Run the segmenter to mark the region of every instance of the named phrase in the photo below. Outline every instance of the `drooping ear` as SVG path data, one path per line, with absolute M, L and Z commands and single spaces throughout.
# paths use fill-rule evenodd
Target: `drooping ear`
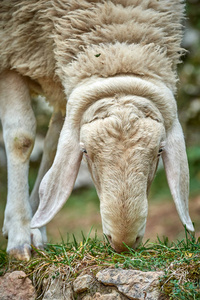
M 172 196 L 176 206 L 177 211 L 182 222 L 186 227 L 189 231 L 194 231 L 193 225 L 189 215 L 188 201 L 189 195 L 189 171 L 184 138 L 181 126 L 177 118 L 174 122 L 172 127 L 167 134 L 166 146 L 163 152 L 162 157 L 166 173 L 167 179 Z
M 40 197 L 40 201 L 38 209 L 33 217 L 31 224 L 31 228 L 39 228 L 43 226 L 49 222 L 56 214 L 61 208 L 67 200 L 71 193 L 73 189 L 74 185 L 79 169 L 82 157 L 82 152 L 78 140 L 76 136 L 72 131 L 70 126 L 70 122 L 66 119 L 63 127 L 61 132 L 58 144 L 57 152 L 52 166 L 46 174 L 41 182 L 39 192 Z

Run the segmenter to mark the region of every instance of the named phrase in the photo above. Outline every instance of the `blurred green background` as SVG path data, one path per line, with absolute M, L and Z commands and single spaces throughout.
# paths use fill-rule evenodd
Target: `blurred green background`
M 196 235 L 200 237 L 200 4 L 199 0 L 188 0 L 186 6 L 187 15 L 185 37 L 184 35 L 183 45 L 188 51 L 183 59 L 183 63 L 179 67 L 179 73 L 180 81 L 178 85 L 178 90 L 177 99 L 179 111 L 179 117 L 184 131 L 186 142 L 190 171 L 190 214 L 196 229 Z M 102 231 L 99 210 L 99 200 L 93 187 L 78 188 L 73 192 L 70 198 L 63 208 L 51 222 L 47 226 L 49 241 L 53 243 L 57 242 L 61 242 L 62 238 L 66 241 L 72 238 L 73 233 L 79 241 L 81 238 L 81 230 L 86 236 L 93 226 L 92 235 L 97 231 L 98 235 L 102 238 Z M 168 236 L 171 240 L 184 237 L 184 231 L 172 200 L 163 169 L 161 167 L 158 171 L 152 186 L 149 198 L 149 213 L 146 231 L 144 240 L 149 238 L 153 241 L 158 236 Z M 2 228 L 4 211 L 6 202 L 6 196 L 7 192 L 6 187 L 7 183 L 6 160 L 2 138 L 2 133 L 0 127 L 0 227 Z M 36 99 L 33 99 L 33 106 L 37 117 L 38 125 L 37 133 L 40 138 L 44 136 L 47 129 L 50 116 L 50 111 L 41 106 Z M 30 177 L 29 175 L 30 190 L 32 189 L 37 173 L 41 156 L 40 154 L 39 158 L 32 160 L 30 164 Z M 6 245 L 6 241 L 0 232 L 0 246 L 4 248 Z

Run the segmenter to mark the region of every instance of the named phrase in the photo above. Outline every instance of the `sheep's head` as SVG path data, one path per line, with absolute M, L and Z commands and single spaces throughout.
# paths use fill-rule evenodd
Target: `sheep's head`
M 182 222 L 190 231 L 194 230 L 188 211 L 188 169 L 183 134 L 176 116 L 170 128 L 166 131 L 165 121 L 159 109 L 150 100 L 140 97 L 129 96 L 118 99 L 103 99 L 90 106 L 82 115 L 81 122 L 77 124 L 78 118 L 71 122 L 66 118 L 60 137 L 56 156 L 52 166 L 43 179 L 40 188 L 40 205 L 32 221 L 33 228 L 42 226 L 49 222 L 60 209 L 68 198 L 72 191 L 83 155 L 85 156 L 100 199 L 101 214 L 103 229 L 115 250 L 120 252 L 126 249 L 125 244 L 131 247 L 137 247 L 144 234 L 148 209 L 147 196 L 150 186 L 156 172 L 159 156 L 162 155 L 169 185 L 178 212 Z M 73 130 L 80 125 L 80 131 Z M 78 125 L 73 127 L 72 123 Z
M 163 124 L 157 114 L 157 118 L 150 116 L 146 116 L 143 112 L 137 113 L 137 109 L 122 107 L 113 107 L 107 116 L 99 118 L 96 116 L 94 120 L 82 126 L 80 136 L 81 144 L 81 148 L 87 161 L 87 163 L 99 196 L 102 221 L 103 231 L 110 241 L 113 248 L 117 251 L 121 251 L 125 248 L 124 243 L 131 247 L 136 247 L 141 240 L 144 234 L 148 209 L 147 196 L 149 188 L 154 177 L 160 155 L 163 149 L 165 137 L 165 132 Z

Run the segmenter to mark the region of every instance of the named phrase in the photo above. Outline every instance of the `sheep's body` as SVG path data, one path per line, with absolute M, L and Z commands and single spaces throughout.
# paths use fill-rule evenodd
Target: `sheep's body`
M 160 134 L 176 131 L 184 146 L 181 132 L 176 125 L 176 106 L 173 96 L 176 90 L 176 66 L 179 61 L 182 51 L 180 44 L 182 33 L 181 21 L 184 7 L 181 1 L 173 0 L 139 0 L 85 1 L 67 0 L 11 1 L 5 0 L 0 2 L 0 54 L 0 69 L 2 84 L 2 98 L 7 99 L 6 90 L 8 85 L 23 86 L 24 90 L 21 94 L 14 87 L 12 96 L 18 99 L 29 92 L 43 93 L 54 109 L 57 115 L 52 124 L 57 124 L 56 132 L 51 125 L 47 145 L 48 149 L 51 136 L 56 136 L 61 124 L 59 112 L 65 115 L 67 98 L 69 98 L 66 121 L 61 134 L 57 153 L 54 163 L 41 188 L 41 197 L 44 201 L 35 217 L 35 226 L 44 225 L 63 204 L 64 199 L 70 194 L 78 169 L 81 158 L 79 142 L 85 141 L 81 132 L 84 125 L 92 123 L 96 120 L 110 118 L 113 114 L 119 118 L 119 111 L 123 112 L 120 120 L 125 119 L 123 125 L 128 130 L 133 130 L 137 119 L 151 118 L 156 129 L 157 123 L 161 123 L 164 129 L 157 129 Z M 144 231 L 144 224 L 133 218 L 133 211 L 128 223 L 114 230 L 105 217 L 105 199 L 101 209 L 104 231 L 109 235 L 111 229 L 114 238 L 112 243 L 116 249 L 121 250 L 120 241 L 135 244 L 136 236 L 138 232 L 142 235 Z M 59 192 L 55 187 L 49 188 L 50 182 L 58 177 L 63 188 L 65 184 L 58 172 L 61 157 L 66 150 L 75 154 L 63 160 L 69 167 L 66 173 L 62 170 L 69 180 L 69 191 L 62 193 L 62 188 Z M 7 249 L 15 255 L 18 250 L 24 258 L 24 245 L 30 244 L 30 238 L 25 240 L 21 245 L 16 237 L 16 242 L 10 241 L 9 231 L 12 231 L 11 211 L 12 204 L 8 204 L 7 213 L 4 224 L 5 234 L 8 234 L 10 244 Z M 176 201 L 184 203 L 179 212 L 183 222 L 193 229 L 188 215 L 187 198 L 187 190 L 174 193 L 172 184 L 171 190 L 175 199 L 180 193 L 184 199 Z M 24 161 L 28 161 L 34 133 L 34 121 L 31 122 L 27 140 L 28 144 Z M 36 197 L 39 182 L 49 166 L 46 156 L 50 155 L 47 149 L 35 189 L 33 198 Z M 8 98 L 8 102 L 2 100 L 0 113 L 3 123 L 7 124 L 8 116 L 5 112 L 5 106 L 12 102 Z M 107 127 L 112 129 L 110 135 L 118 136 L 115 131 L 121 127 L 116 119 L 114 123 L 108 123 Z M 91 158 L 88 164 L 94 179 L 100 198 L 102 197 L 97 177 L 90 162 Z M 49 216 L 44 215 L 48 209 L 49 197 L 59 199 L 56 209 L 51 203 Z M 141 209 L 135 209 L 141 218 L 146 220 L 146 202 L 143 213 Z M 126 180 L 125 186 L 135 193 L 130 187 L 131 180 L 124 175 L 120 181 Z M 124 131 L 119 136 L 126 136 L 127 141 L 132 140 L 132 134 L 128 135 Z M 130 227 L 135 224 L 136 228 L 133 234 L 132 229 L 122 230 L 122 227 Z M 41 237 L 36 237 L 36 247 L 42 243 Z M 34 213 L 37 208 L 37 201 L 33 201 L 32 209 Z M 125 164 L 129 164 L 126 158 L 121 161 L 121 165 Z M 151 124 L 143 122 L 150 132 Z M 71 170 L 73 164 L 77 167 L 75 171 Z M 150 171 L 154 173 L 156 167 L 151 167 Z M 124 220 L 126 216 L 122 213 L 120 218 Z M 28 221 L 32 216 L 28 207 L 29 213 Z M 31 234 L 26 226 L 27 236 Z M 102 180 L 101 190 L 106 180 Z M 39 221 L 44 211 L 43 221 Z M 183 176 L 186 183 L 188 175 Z M 23 150 L 25 143 L 23 138 L 22 146 Z M 102 161 L 97 168 L 101 169 Z M 126 236 L 132 235 L 129 241 Z M 110 174 L 114 179 L 116 174 Z M 13 152 L 8 148 L 7 153 Z M 167 156 L 166 161 L 171 160 Z M 109 216 L 112 220 L 112 212 Z
M 181 30 L 181 19 L 183 15 L 183 5 L 178 1 L 142 1 L 76 1 L 9 1 L 1 1 L 0 21 L 1 19 L 0 46 L 0 72 L 6 69 L 13 69 L 23 75 L 37 81 L 41 86 L 44 94 L 53 106 L 65 110 L 66 98 L 62 88 L 63 81 L 67 83 L 67 88 L 69 92 L 84 79 L 93 76 L 107 77 L 126 74 L 159 79 L 175 92 L 176 87 L 176 66 L 181 55 L 180 40 L 182 35 Z

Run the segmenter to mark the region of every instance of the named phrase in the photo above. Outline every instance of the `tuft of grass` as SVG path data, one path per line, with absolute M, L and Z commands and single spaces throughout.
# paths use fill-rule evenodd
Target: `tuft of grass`
M 7 255 L 5 251 L 6 250 L 1 250 L 0 248 L 0 276 L 1 276 L 7 271 L 8 265 L 9 260 Z
M 8 258 L 4 251 L 0 251 L 0 263 L 1 271 L 0 275 L 7 271 L 22 270 L 31 278 L 40 295 L 42 292 L 42 284 L 45 279 L 48 287 L 52 279 L 59 278 L 70 281 L 82 273 L 90 273 L 95 274 L 102 269 L 109 268 L 135 269 L 143 271 L 164 271 L 164 275 L 160 280 L 161 294 L 167 295 L 168 299 L 200 299 L 200 241 L 198 240 L 185 230 L 185 239 L 170 243 L 168 238 L 158 239 L 156 243 L 152 243 L 148 241 L 136 250 L 130 249 L 127 245 L 127 251 L 120 254 L 115 252 L 110 246 L 106 239 L 100 241 L 96 233 L 94 238 L 90 238 L 90 232 L 86 238 L 82 233 L 82 241 L 78 243 L 74 235 L 73 242 L 64 243 L 64 241 L 60 244 L 48 244 L 44 251 L 34 249 L 34 254 L 32 259 L 28 262 L 21 262 Z

